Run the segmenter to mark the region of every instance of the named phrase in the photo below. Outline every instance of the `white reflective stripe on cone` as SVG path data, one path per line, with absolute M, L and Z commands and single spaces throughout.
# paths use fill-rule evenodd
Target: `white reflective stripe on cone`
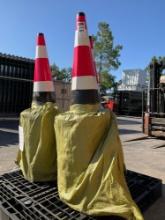
M 96 77 L 94 76 L 82 76 L 78 77 L 72 77 L 72 90 L 87 90 L 91 89 L 98 90 L 98 86 L 97 84 Z
M 36 54 L 35 58 L 48 58 L 46 47 L 47 46 L 36 46 Z
M 22 152 L 24 148 L 24 136 L 23 127 L 19 126 L 19 148 Z
M 81 32 L 77 30 L 76 30 L 75 34 L 75 38 L 74 47 L 81 46 L 90 46 L 89 38 L 86 30 L 85 30 L 82 32 Z
M 53 82 L 51 81 L 36 81 L 38 82 L 34 82 L 33 91 L 36 92 L 50 92 L 55 91 L 54 88 Z

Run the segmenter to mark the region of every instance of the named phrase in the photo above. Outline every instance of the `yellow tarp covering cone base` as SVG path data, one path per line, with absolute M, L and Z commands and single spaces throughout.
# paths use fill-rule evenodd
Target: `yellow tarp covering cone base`
M 56 162 L 57 164 L 56 144 L 54 128 L 54 118 L 58 113 L 58 109 L 54 103 L 48 102 L 42 105 L 32 104 L 32 107 L 23 111 L 20 116 L 20 128 L 19 126 L 20 149 L 18 153 L 16 162 L 20 167 L 23 173 L 24 177 L 28 180 L 32 182 L 37 181 L 49 181 L 56 180 L 57 174 L 57 167 Z
M 58 188 L 60 199 L 72 208 L 89 215 L 100 216 L 104 216 L 115 215 L 120 216 L 129 220 L 143 220 L 141 213 L 131 197 L 125 180 L 124 171 L 124 163 L 123 154 L 118 132 L 116 120 L 114 114 L 108 110 L 98 111 L 98 105 L 72 105 L 69 111 L 57 116 L 55 119 L 55 126 L 57 146 L 58 182 Z

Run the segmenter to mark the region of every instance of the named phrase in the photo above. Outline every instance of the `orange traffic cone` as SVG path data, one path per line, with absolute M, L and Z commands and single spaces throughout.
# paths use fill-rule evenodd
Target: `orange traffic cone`
M 98 87 L 96 79 L 96 74 L 93 62 L 93 59 L 91 51 L 89 38 L 87 28 L 85 15 L 82 11 L 77 14 L 76 25 L 75 39 L 74 50 L 74 55 L 72 73 L 72 97 L 71 95 L 72 101 L 71 99 L 72 104 L 95 104 L 99 102 L 98 89 Z
M 37 37 L 36 55 L 35 59 L 34 76 L 33 98 L 33 101 L 38 102 L 36 103 L 41 104 L 47 102 L 55 102 L 55 92 L 53 83 L 51 75 L 51 72 L 49 64 L 44 36 L 44 34 L 43 33 L 39 33 Z

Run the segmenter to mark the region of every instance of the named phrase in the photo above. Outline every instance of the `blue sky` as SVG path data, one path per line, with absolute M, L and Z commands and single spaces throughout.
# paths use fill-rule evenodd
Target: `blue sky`
M 55 62 L 60 68 L 72 66 L 73 51 L 75 24 L 75 16 L 78 11 L 84 11 L 86 14 L 89 34 L 95 34 L 97 31 L 97 26 L 98 22 L 103 21 L 109 23 L 115 39 L 115 43 L 124 45 L 121 54 L 121 59 L 122 65 L 118 70 L 113 72 L 117 79 L 121 79 L 121 73 L 123 69 L 136 68 L 144 68 L 149 62 L 152 56 L 156 55 L 157 56 L 165 55 L 165 0 L 0 0 L 0 52 L 22 56 L 30 58 L 34 58 L 35 50 L 35 40 L 37 32 L 42 32 L 45 34 L 49 58 L 51 63 Z

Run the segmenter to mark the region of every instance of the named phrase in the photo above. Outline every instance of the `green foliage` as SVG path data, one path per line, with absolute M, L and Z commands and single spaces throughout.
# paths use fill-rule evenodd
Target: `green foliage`
M 106 93 L 106 90 L 113 87 L 115 79 L 115 77 L 107 72 L 108 71 L 103 71 L 101 74 L 101 91 L 102 93 Z
M 106 90 L 110 88 L 114 88 L 113 89 L 114 94 L 117 90 L 117 87 L 121 84 L 121 80 L 118 82 L 115 81 L 115 76 L 112 76 L 114 75 L 107 73 L 109 72 L 103 71 L 101 74 L 101 93 L 106 94 Z
M 66 82 L 70 82 L 71 80 L 71 68 L 70 67 L 68 68 L 64 68 L 60 70 L 61 75 L 61 77 L 62 75 L 61 80 L 65 80 Z
M 95 43 L 95 56 L 97 68 L 98 72 L 107 71 L 109 72 L 112 69 L 117 69 L 120 65 L 121 64 L 119 60 L 120 54 L 122 47 L 123 46 L 119 45 L 114 46 L 114 38 L 112 34 L 112 32 L 108 24 L 104 22 L 100 22 L 98 25 L 98 31 L 96 35 L 95 37 L 94 35 Z
M 51 65 L 51 70 L 53 78 L 57 79 L 55 80 L 60 80 L 68 82 L 72 81 L 71 80 L 71 70 L 70 66 L 69 68 L 64 68 L 60 70 L 58 66 L 54 63 L 55 64 Z
M 154 56 L 152 59 L 152 61 L 156 60 L 158 62 L 164 62 L 165 61 L 165 57 L 164 56 L 160 56 L 158 57 Z
M 154 56 L 151 58 L 151 62 L 149 63 L 145 69 L 146 72 L 149 72 L 150 68 L 150 64 L 153 62 L 161 63 L 165 63 L 165 56 L 160 56 L 158 57 Z
M 96 64 L 97 70 L 100 73 L 101 77 L 101 88 L 104 90 L 111 88 L 115 86 L 116 86 L 115 81 L 115 77 L 110 74 L 110 71 L 118 68 L 120 65 L 121 64 L 119 60 L 120 54 L 121 49 L 122 51 L 122 47 L 123 46 L 119 45 L 114 46 L 114 38 L 112 34 L 112 32 L 109 25 L 105 22 L 100 22 L 98 25 L 98 31 L 94 39 L 95 42 L 94 47 L 95 52 L 94 50 Z
M 55 78 L 59 75 L 59 68 L 54 62 L 51 66 L 51 69 L 52 77 Z

